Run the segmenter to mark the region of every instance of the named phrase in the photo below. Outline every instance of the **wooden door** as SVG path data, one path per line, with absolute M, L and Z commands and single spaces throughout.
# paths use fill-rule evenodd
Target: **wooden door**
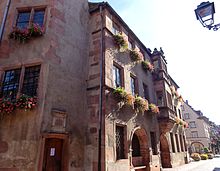
M 47 138 L 45 142 L 44 154 L 43 167 L 43 171 L 62 171 L 62 157 L 63 145 L 63 141 L 62 139 L 52 138 Z

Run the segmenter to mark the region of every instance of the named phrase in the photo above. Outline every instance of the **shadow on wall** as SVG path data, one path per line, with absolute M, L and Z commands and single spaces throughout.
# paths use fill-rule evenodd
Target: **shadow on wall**
M 212 171 L 220 171 L 220 168 L 214 168 L 214 170 Z

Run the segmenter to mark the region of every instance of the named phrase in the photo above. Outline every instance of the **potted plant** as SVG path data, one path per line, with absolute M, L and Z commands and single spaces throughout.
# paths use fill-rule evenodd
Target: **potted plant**
M 143 58 L 143 54 L 142 56 L 141 52 L 136 49 L 131 50 L 128 52 L 130 52 L 130 56 L 131 60 L 136 62 L 142 60 Z
M 37 98 L 35 97 L 31 97 L 24 94 L 22 94 L 17 100 L 15 104 L 16 108 L 28 110 L 26 109 L 32 109 L 36 106 L 37 102 Z
M 44 31 L 43 27 L 42 27 L 37 24 L 31 23 L 29 27 L 23 29 L 16 27 L 14 27 L 12 31 L 11 31 L 9 35 L 9 39 L 14 39 L 20 41 L 18 42 L 23 42 L 23 43 L 30 39 L 31 37 L 35 37 L 42 36 L 44 32 Z
M 143 61 L 142 62 L 142 66 L 144 70 L 148 71 L 149 70 L 151 72 L 153 72 L 154 68 L 154 66 L 147 60 Z
M 12 113 L 15 109 L 14 103 L 13 103 L 8 99 L 0 98 L 0 113 L 1 115 L 8 114 Z
M 158 114 L 159 112 L 159 107 L 152 103 L 149 105 L 149 110 L 154 113 Z
M 115 89 L 114 88 L 113 94 L 115 98 L 117 101 L 118 102 L 123 102 L 123 103 L 128 105 L 133 106 L 134 102 L 134 96 L 133 96 L 129 93 L 128 93 L 123 89 L 125 88 L 119 87 Z
M 127 94 L 125 90 L 123 89 L 125 88 L 120 87 L 116 87 L 118 88 L 114 89 L 113 94 L 116 100 L 119 102 L 123 101 L 123 103 L 126 99 L 126 96 Z
M 146 112 L 149 108 L 148 107 L 148 101 L 147 100 L 142 98 L 143 97 L 137 96 L 136 95 L 134 103 L 134 107 L 137 112 L 142 112 L 143 114 L 145 110 Z
M 0 113 L 1 115 L 8 114 L 12 113 L 14 110 L 19 109 L 25 109 L 25 111 L 29 109 L 34 109 L 32 108 L 36 107 L 37 102 L 37 98 L 35 97 L 31 97 L 24 94 L 22 95 L 17 99 L 15 101 L 11 101 L 11 99 L 7 99 L 1 98 L 0 101 Z
M 123 48 L 121 49 L 126 50 L 128 47 L 128 43 L 125 37 L 125 36 L 122 35 L 122 33 L 118 33 L 120 34 L 113 35 L 114 40 L 115 44 L 118 46 L 119 49 Z

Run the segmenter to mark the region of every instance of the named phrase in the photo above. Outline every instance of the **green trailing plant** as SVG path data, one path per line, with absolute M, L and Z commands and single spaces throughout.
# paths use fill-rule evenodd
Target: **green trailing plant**
M 16 27 L 14 27 L 12 31 L 11 31 L 9 35 L 9 39 L 14 39 L 22 43 L 23 41 L 23 43 L 30 39 L 31 37 L 35 37 L 42 36 L 44 32 L 44 28 L 40 26 L 37 24 L 31 23 L 29 27 L 23 29 Z
M 134 102 L 134 107 L 137 112 L 142 112 L 143 114 L 145 110 L 146 112 L 149 108 L 148 107 L 148 101 L 147 100 L 142 98 L 143 97 L 137 96 L 136 95 Z
M 142 66 L 144 70 L 148 71 L 153 72 L 154 68 L 154 66 L 147 60 L 143 61 L 142 62 Z
M 114 41 L 116 45 L 117 45 L 120 50 L 121 48 L 125 50 L 128 48 L 128 43 L 125 37 L 126 36 L 123 36 L 120 32 L 119 34 L 113 35 Z
M 142 56 L 141 52 L 136 49 L 131 50 L 128 52 L 130 52 L 130 56 L 131 60 L 136 62 L 142 60 L 143 58 L 143 54 Z
M 158 114 L 160 111 L 159 112 L 159 107 L 152 103 L 150 104 L 149 105 L 149 110 L 154 113 Z
M 121 101 L 125 101 L 126 100 L 126 96 L 127 94 L 125 90 L 123 89 L 125 88 L 120 87 L 116 87 L 118 88 L 114 89 L 113 94 L 115 98 L 118 102 Z

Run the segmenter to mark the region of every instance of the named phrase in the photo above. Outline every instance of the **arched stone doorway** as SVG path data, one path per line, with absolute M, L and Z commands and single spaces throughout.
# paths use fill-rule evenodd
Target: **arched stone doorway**
M 192 152 L 201 153 L 203 152 L 204 146 L 201 142 L 192 142 L 191 144 L 191 148 Z
M 134 170 L 141 171 L 148 171 L 150 167 L 149 168 L 150 157 L 148 141 L 147 135 L 146 131 L 142 128 L 138 127 L 133 132 L 131 137 L 131 141 L 130 148 L 132 152 L 132 158 L 131 163 L 132 161 L 132 166 L 135 168 L 140 168 Z
M 161 163 L 163 168 L 170 168 L 172 167 L 171 163 L 171 159 L 170 154 L 169 145 L 166 137 L 165 134 L 162 134 L 160 137 L 160 147 L 161 155 L 160 153 L 161 157 Z

